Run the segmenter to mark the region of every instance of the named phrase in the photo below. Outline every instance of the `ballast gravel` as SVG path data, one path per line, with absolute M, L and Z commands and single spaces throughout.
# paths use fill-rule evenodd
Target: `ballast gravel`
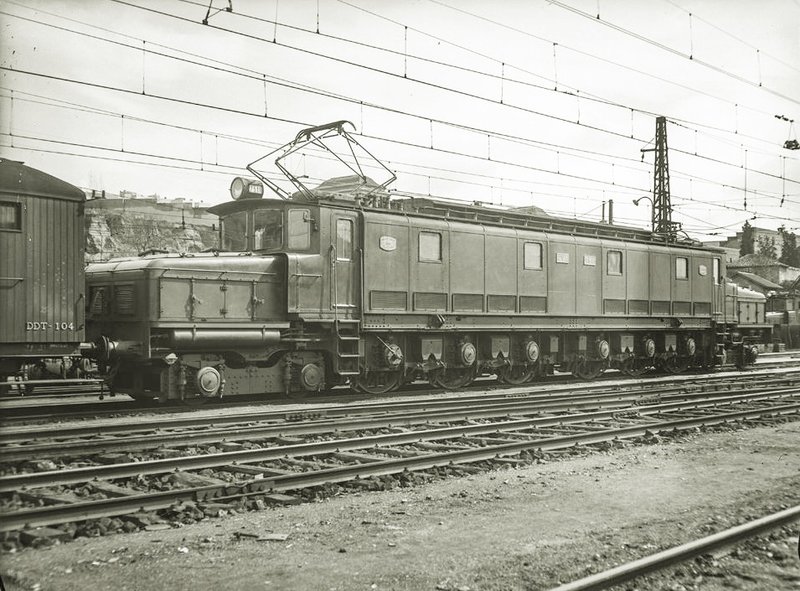
M 317 502 L 238 513 L 225 512 L 182 527 L 172 524 L 147 531 L 90 538 L 0 555 L 0 570 L 6 590 L 73 591 L 82 590 L 327 590 L 468 591 L 533 590 L 549 588 L 800 503 L 800 420 L 773 426 L 699 432 L 649 445 L 633 445 L 576 455 L 564 454 L 563 459 L 503 468 L 377 492 L 349 490 Z M 685 591 L 696 590 L 800 590 L 799 523 L 724 551 L 624 585 L 622 589 Z

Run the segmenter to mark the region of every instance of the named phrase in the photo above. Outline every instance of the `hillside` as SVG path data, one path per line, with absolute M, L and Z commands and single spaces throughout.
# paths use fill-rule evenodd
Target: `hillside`
M 215 227 L 204 224 L 196 224 L 160 219 L 156 216 L 138 212 L 95 209 L 86 209 L 86 262 L 107 260 L 115 257 L 136 256 L 145 251 L 155 249 L 181 253 L 198 252 L 217 246 L 218 239 Z

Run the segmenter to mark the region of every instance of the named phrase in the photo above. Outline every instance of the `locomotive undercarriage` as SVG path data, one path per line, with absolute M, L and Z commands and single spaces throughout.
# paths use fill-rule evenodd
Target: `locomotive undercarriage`
M 422 380 L 442 389 L 458 389 L 469 385 L 480 375 L 495 375 L 500 382 L 518 386 L 559 371 L 590 381 L 611 368 L 634 378 L 652 370 L 673 374 L 692 368 L 709 368 L 729 361 L 741 366 L 755 361 L 736 334 L 716 327 L 663 330 L 597 330 L 463 331 L 458 330 L 350 331 L 324 324 L 274 335 L 269 345 L 261 347 L 208 347 L 205 351 L 151 347 L 146 359 L 141 348 L 124 342 L 104 345 L 108 356 L 104 360 L 113 392 L 127 393 L 136 398 L 193 402 L 232 396 L 323 391 L 335 385 L 349 385 L 352 389 L 374 395 L 387 394 L 410 382 Z M 164 344 L 157 337 L 152 342 Z
M 409 382 L 422 379 L 438 387 L 453 389 L 469 385 L 479 375 L 495 374 L 502 383 L 520 385 L 557 371 L 571 373 L 580 379 L 591 380 L 612 368 L 630 376 L 639 376 L 650 370 L 659 370 L 668 373 L 679 373 L 691 367 L 707 368 L 714 364 L 715 337 L 707 330 L 689 330 L 664 333 L 654 331 L 596 332 L 537 331 L 510 333 L 403 332 L 366 334 L 363 341 L 361 371 L 351 382 L 358 389 L 375 395 L 390 392 Z

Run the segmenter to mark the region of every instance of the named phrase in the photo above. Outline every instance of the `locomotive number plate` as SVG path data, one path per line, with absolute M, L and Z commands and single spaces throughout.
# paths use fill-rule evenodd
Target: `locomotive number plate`
M 397 246 L 397 242 L 395 238 L 391 236 L 381 236 L 379 240 L 379 246 L 382 250 L 387 251 L 394 251 Z
M 54 322 L 52 323 L 44 321 L 43 322 L 29 321 L 26 324 L 26 331 L 60 330 L 74 330 L 74 322 Z

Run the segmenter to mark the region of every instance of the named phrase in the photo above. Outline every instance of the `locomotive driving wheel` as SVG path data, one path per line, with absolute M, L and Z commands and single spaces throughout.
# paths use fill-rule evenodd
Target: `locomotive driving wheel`
M 649 360 L 639 359 L 631 357 L 624 360 L 619 367 L 620 372 L 630 377 L 639 377 L 646 373 L 650 368 L 652 364 Z
M 444 368 L 431 372 L 428 378 L 430 383 L 434 386 L 449 390 L 462 388 L 468 386 L 474 381 L 476 374 L 474 366 L 465 368 Z
M 354 378 L 352 382 L 353 389 L 372 395 L 383 395 L 398 389 L 402 383 L 403 374 L 402 370 L 396 370 L 394 371 L 368 371 Z
M 537 369 L 535 365 L 531 366 L 518 364 L 514 365 L 504 366 L 498 370 L 497 374 L 499 381 L 511 385 L 522 385 L 532 380 L 537 374 Z
M 675 355 L 662 360 L 659 364 L 659 368 L 663 370 L 665 373 L 672 374 L 678 374 L 687 370 L 689 366 L 689 359 Z
M 583 358 L 579 358 L 573 363 L 571 371 L 574 376 L 580 379 L 589 381 L 599 377 L 605 370 L 607 366 L 607 362 L 604 360 L 590 360 Z

